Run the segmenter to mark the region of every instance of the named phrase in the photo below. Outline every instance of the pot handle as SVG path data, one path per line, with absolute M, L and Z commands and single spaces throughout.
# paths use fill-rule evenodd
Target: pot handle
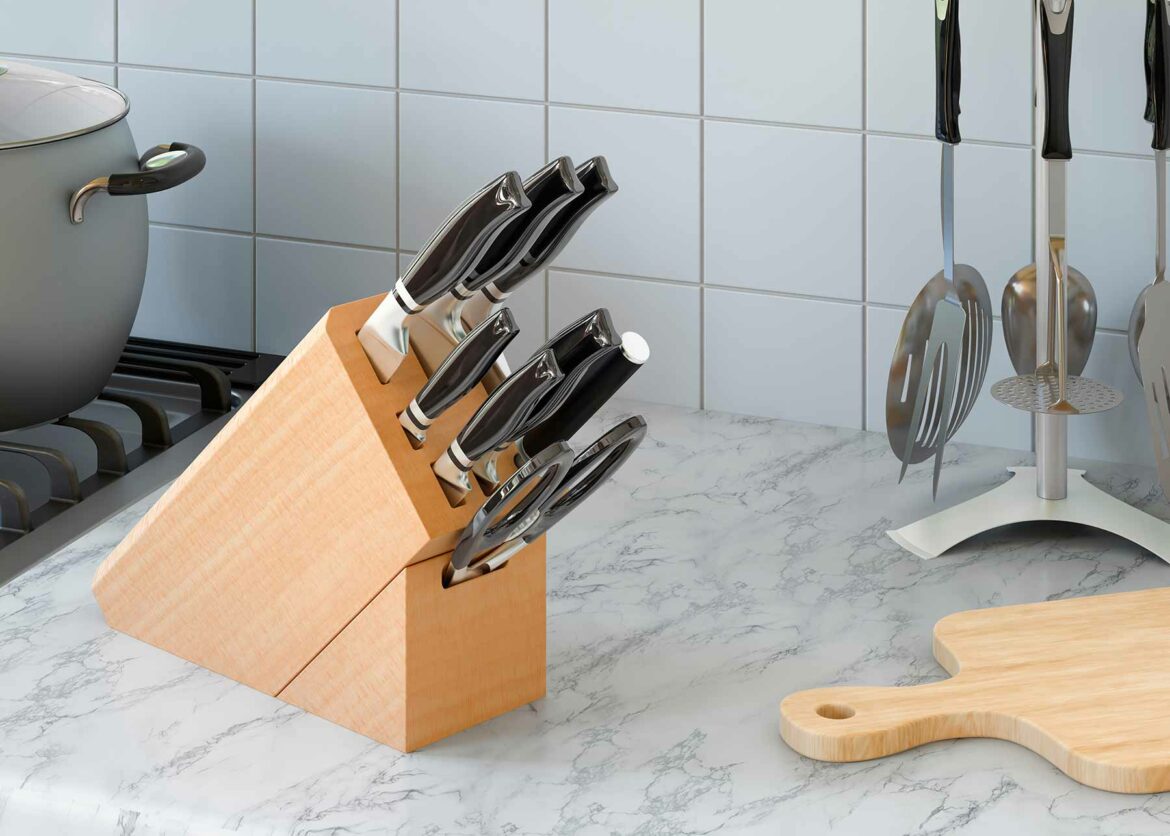
M 204 152 L 194 145 L 178 142 L 154 146 L 141 156 L 137 173 L 113 174 L 92 180 L 74 193 L 69 202 L 70 221 L 74 224 L 83 223 L 86 203 L 98 192 L 105 192 L 111 195 L 142 195 L 166 190 L 192 179 L 204 169 L 206 161 Z

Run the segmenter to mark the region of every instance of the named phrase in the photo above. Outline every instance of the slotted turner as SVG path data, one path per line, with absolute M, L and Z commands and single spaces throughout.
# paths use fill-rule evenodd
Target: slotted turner
M 954 146 L 961 141 L 958 126 L 960 70 L 960 44 L 957 0 L 937 0 L 936 5 L 936 136 L 942 143 L 940 182 L 940 204 L 945 268 L 923 287 L 906 315 L 890 369 L 886 401 L 887 433 L 892 449 L 902 462 L 900 482 L 909 466 L 934 456 L 933 495 L 937 490 L 944 447 L 970 413 L 981 390 L 989 361 L 992 325 L 990 296 L 982 276 L 972 266 L 954 264 Z

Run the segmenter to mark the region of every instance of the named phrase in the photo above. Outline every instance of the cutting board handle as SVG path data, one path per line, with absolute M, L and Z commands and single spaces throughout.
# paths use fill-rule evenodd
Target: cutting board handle
M 780 703 L 781 735 L 785 742 L 800 754 L 816 759 L 835 762 L 849 762 L 873 759 L 901 752 L 930 742 L 982 735 L 971 733 L 983 723 L 973 722 L 972 710 L 963 698 L 964 682 L 957 676 L 944 681 L 909 687 L 839 687 L 808 690 L 789 695 Z

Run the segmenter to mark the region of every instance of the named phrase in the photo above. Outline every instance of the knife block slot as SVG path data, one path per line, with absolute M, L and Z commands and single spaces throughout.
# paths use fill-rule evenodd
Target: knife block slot
M 479 386 L 433 423 L 425 447 L 414 450 L 396 418 L 427 379 L 412 353 L 387 385 L 380 384 L 355 335 L 382 295 L 332 308 L 99 567 L 92 588 L 109 626 L 256 689 L 291 702 L 398 748 L 411 749 L 538 698 L 544 686 L 544 540 L 513 558 L 517 566 L 446 590 L 440 581 L 447 556 L 485 495 L 476 483 L 463 504 L 452 508 L 430 466 L 487 396 Z M 335 659 L 344 659 L 345 679 L 331 684 L 310 685 Z M 512 619 L 540 638 L 519 642 Z M 242 527 L 220 524 L 228 515 L 246 521 Z M 378 634 L 377 639 L 353 641 L 364 630 Z M 442 717 L 433 716 L 427 705 L 444 706 Z M 449 692 L 477 697 L 449 702 Z M 452 658 L 453 648 L 474 660 Z M 491 670 L 475 666 L 494 659 Z

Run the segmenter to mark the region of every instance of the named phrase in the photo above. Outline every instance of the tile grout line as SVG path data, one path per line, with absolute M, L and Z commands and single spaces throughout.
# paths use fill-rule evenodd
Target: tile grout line
M 706 138 L 705 101 L 705 12 L 706 0 L 699 0 L 699 75 L 698 79 L 699 93 L 699 150 L 698 206 L 699 210 L 698 249 L 698 283 L 699 287 L 698 312 L 698 344 L 699 354 L 698 379 L 699 409 L 706 409 L 706 317 L 705 234 L 706 230 L 705 149 Z
M 544 102 L 543 106 L 544 126 L 544 154 L 546 163 L 550 161 L 551 152 L 550 145 L 550 48 L 551 44 L 550 35 L 550 0 L 544 1 Z M 544 290 L 544 322 L 543 339 L 546 343 L 551 333 L 551 288 L 550 271 L 546 268 L 542 270 Z
M 256 236 L 258 225 L 258 204 L 257 139 L 258 125 L 257 112 L 258 85 L 256 80 L 257 64 L 257 0 L 252 0 L 252 77 L 251 81 L 252 141 L 252 291 L 252 342 L 254 351 L 259 351 L 258 330 L 259 311 L 258 306 L 258 242 Z
M 394 40 L 395 52 L 395 184 L 395 225 L 394 244 L 396 249 L 392 275 L 395 280 L 401 276 L 400 254 L 402 217 L 401 204 L 401 133 L 401 94 L 398 89 L 401 82 L 401 3 L 395 0 L 395 36 Z
M 860 426 L 863 432 L 868 430 L 868 276 L 868 67 L 868 0 L 862 1 L 861 41 L 861 178 L 860 191 L 861 199 L 860 238 L 861 260 L 861 352 L 860 389 L 861 405 Z

